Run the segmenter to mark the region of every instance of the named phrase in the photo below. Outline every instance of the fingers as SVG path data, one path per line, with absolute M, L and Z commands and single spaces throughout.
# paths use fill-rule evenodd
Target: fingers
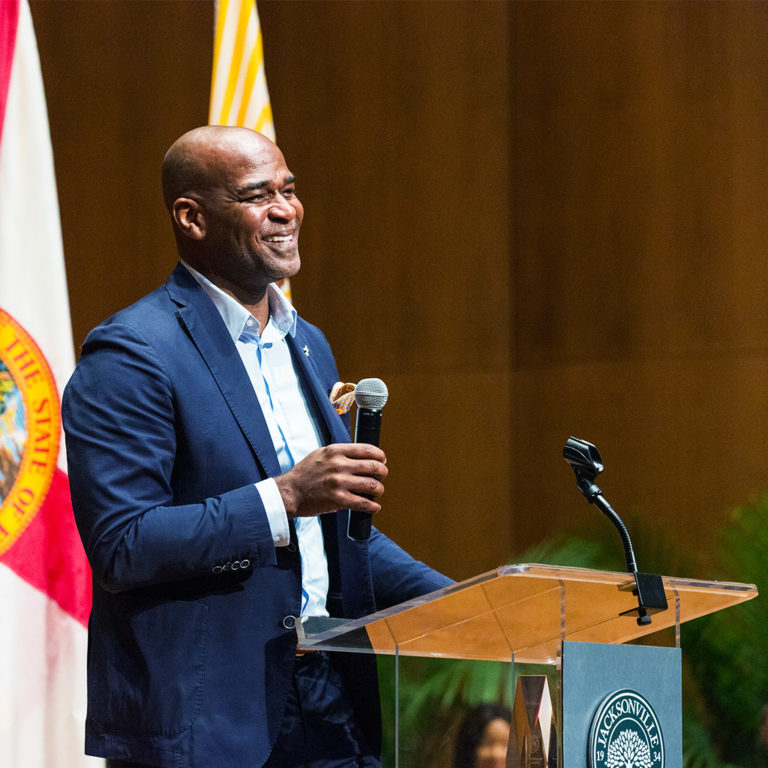
M 328 446 L 313 451 L 286 473 L 275 479 L 289 517 L 318 515 L 346 508 L 371 514 L 379 511 L 380 506 L 375 500 L 384 493 L 383 480 L 387 477 L 386 456 L 378 447 L 362 443 L 347 443 Z
M 320 450 L 324 453 L 322 460 L 328 462 L 327 486 L 333 500 L 333 510 L 347 508 L 362 512 L 375 513 L 381 506 L 374 500 L 384 493 L 383 480 L 387 477 L 386 456 L 379 448 L 371 445 L 350 443 L 332 445 Z
M 318 450 L 322 453 L 318 458 L 321 462 L 326 462 L 329 470 L 337 479 L 346 481 L 342 484 L 350 490 L 372 493 L 379 496 L 384 492 L 381 483 L 388 475 L 385 453 L 375 446 L 363 444 L 335 444 Z M 377 485 L 369 485 L 361 489 L 360 478 L 373 478 L 381 482 Z M 350 481 L 352 486 L 347 485 Z
M 331 455 L 339 454 L 354 459 L 372 459 L 385 464 L 386 462 L 386 457 L 383 451 L 379 447 L 365 443 L 337 443 L 325 447 L 318 450 L 326 451 Z
M 383 481 L 387 476 L 386 457 L 380 449 L 370 444 L 339 444 L 328 447 L 328 452 L 336 463 L 340 473 L 332 479 L 338 482 L 337 509 L 347 508 L 372 514 L 380 510 L 381 506 L 375 500 L 384 493 Z

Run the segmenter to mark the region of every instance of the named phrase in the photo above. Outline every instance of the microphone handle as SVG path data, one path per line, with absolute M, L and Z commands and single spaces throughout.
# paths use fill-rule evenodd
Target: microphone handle
M 358 407 L 356 416 L 355 443 L 367 443 L 378 447 L 379 445 L 382 411 L 363 408 Z M 370 537 L 372 522 L 372 515 L 367 513 L 349 510 L 348 537 L 355 540 L 364 540 Z M 373 497 L 367 494 L 358 494 L 371 500 Z

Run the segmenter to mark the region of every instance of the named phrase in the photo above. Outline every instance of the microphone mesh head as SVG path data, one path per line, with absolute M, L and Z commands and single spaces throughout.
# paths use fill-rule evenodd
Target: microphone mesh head
M 388 394 L 388 390 L 385 384 L 381 379 L 375 378 L 367 378 L 358 382 L 355 391 L 355 401 L 358 407 L 370 410 L 381 410 L 387 402 Z

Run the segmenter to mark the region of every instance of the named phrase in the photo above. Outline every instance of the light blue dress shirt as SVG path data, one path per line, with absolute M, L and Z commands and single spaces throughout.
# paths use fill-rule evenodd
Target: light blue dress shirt
M 270 317 L 263 331 L 259 335 L 259 323 L 246 308 L 215 285 L 200 273 L 182 261 L 216 306 L 234 342 L 258 399 L 274 445 L 281 470 L 286 472 L 313 450 L 322 444 L 294 366 L 286 336 L 295 334 L 297 312 L 274 283 L 268 287 Z M 296 517 L 295 522 L 302 568 L 302 616 L 329 616 L 325 606 L 328 590 L 328 570 L 321 525 L 317 517 Z M 286 510 L 274 479 L 270 478 L 255 484 L 264 504 L 275 546 L 281 547 L 290 545 L 290 534 Z

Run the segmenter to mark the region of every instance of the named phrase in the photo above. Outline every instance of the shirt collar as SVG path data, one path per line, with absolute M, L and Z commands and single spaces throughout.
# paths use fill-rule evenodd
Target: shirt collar
M 233 341 L 237 342 L 246 329 L 246 325 L 251 318 L 258 330 L 260 324 L 245 307 L 184 261 L 180 260 L 182 264 L 198 282 L 214 304 L 219 312 Z M 297 314 L 295 309 L 275 283 L 271 283 L 268 287 L 268 302 L 271 322 L 282 337 L 289 333 L 293 338 L 296 334 Z

